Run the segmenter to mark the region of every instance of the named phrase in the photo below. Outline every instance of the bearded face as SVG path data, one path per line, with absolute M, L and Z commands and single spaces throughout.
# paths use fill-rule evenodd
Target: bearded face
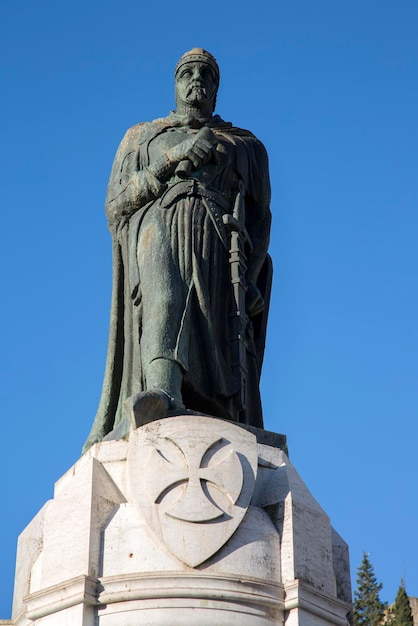
M 211 66 L 203 62 L 197 61 L 193 61 L 184 64 L 177 73 L 176 78 L 176 104 L 178 110 L 191 107 L 199 109 L 204 113 L 212 113 L 215 107 L 216 97 L 218 86 L 218 81 Z

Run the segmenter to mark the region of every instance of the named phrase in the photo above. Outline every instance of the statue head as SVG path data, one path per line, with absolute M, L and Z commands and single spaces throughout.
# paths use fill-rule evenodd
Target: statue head
M 178 113 L 186 113 L 193 114 L 199 117 L 204 116 L 210 116 L 215 109 L 217 92 L 219 84 L 219 68 L 215 58 L 208 52 L 201 48 L 194 48 L 182 56 L 178 62 L 175 69 L 175 85 L 176 105 Z

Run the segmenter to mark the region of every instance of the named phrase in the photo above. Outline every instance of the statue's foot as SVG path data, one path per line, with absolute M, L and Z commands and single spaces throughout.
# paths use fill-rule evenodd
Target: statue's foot
M 130 397 L 124 402 L 123 409 L 123 413 L 128 419 L 131 425 L 131 430 L 167 416 L 171 405 L 171 400 L 167 393 L 162 390 L 157 389 L 153 389 L 136 394 Z

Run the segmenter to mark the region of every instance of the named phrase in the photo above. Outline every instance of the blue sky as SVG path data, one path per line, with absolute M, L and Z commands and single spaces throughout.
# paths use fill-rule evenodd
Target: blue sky
M 92 422 L 100 393 L 106 353 L 111 277 L 111 247 L 102 205 L 114 152 L 125 130 L 134 123 L 165 115 L 173 106 L 173 68 L 181 53 L 195 46 L 204 46 L 216 56 L 222 70 L 217 112 L 236 125 L 251 129 L 266 145 L 270 158 L 273 222 L 271 248 L 275 272 L 262 390 L 266 428 L 287 434 L 291 460 L 350 547 L 353 574 L 367 550 L 383 585 L 382 598 L 391 602 L 404 572 L 408 594 L 418 596 L 417 490 L 418 336 L 417 247 L 418 210 L 418 5 L 415 0 L 260 0 L 253 2 L 184 3 L 80 0 L 2 0 L 0 11 L 0 74 L 2 86 L 0 176 L 2 193 L 0 402 L 2 417 L 0 552 L 0 619 L 10 617 L 16 538 L 52 494 L 53 484 L 77 459 Z

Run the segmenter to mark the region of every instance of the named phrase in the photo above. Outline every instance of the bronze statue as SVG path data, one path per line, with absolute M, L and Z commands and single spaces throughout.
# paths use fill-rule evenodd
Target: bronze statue
M 97 415 L 84 449 L 108 436 L 112 438 L 126 436 L 130 429 L 159 418 L 189 411 L 203 413 L 259 427 L 263 426 L 259 384 L 264 348 L 272 269 L 267 252 L 270 228 L 270 190 L 267 155 L 264 147 L 253 134 L 224 121 L 214 113 L 219 82 L 219 68 L 213 56 L 202 48 L 195 48 L 181 57 L 175 69 L 176 110 L 164 118 L 136 125 L 128 130 L 116 154 L 108 186 L 106 210 L 113 242 L 113 289 L 108 356 L 101 399 Z

